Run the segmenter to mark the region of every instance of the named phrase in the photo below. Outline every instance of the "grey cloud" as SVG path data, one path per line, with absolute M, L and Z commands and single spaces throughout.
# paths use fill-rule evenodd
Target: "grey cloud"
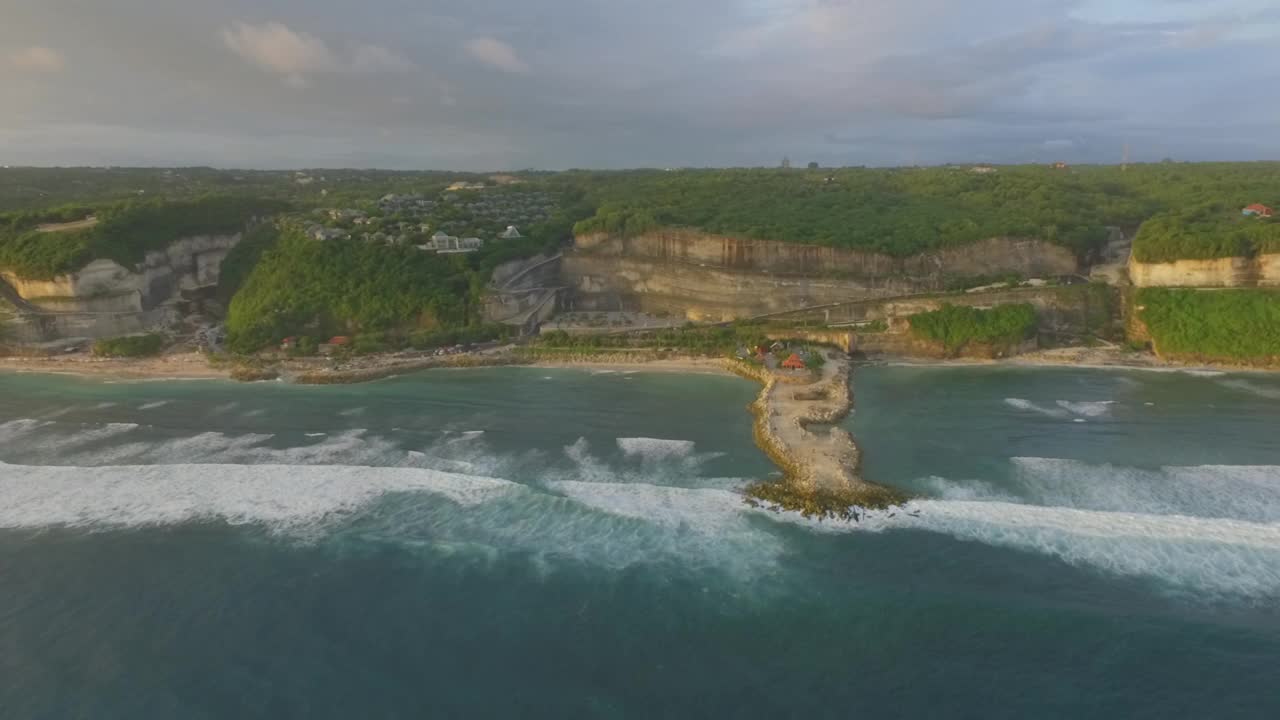
M 1194 22 L 1089 22 L 1073 14 L 1078 3 L 1047 0 L 544 0 L 534 3 L 511 0 L 372 0 L 357 7 L 338 0 L 114 0 L 46 0 L 9 10 L 0 29 L 0 78 L 14 107 L 0 121 L 0 163 L 96 161 L 306 166 L 336 164 L 406 167 L 643 166 L 776 163 L 783 154 L 809 154 L 825 164 L 961 161 L 966 153 L 999 163 L 1059 152 L 1070 162 L 1114 158 L 1125 141 L 1173 155 L 1280 156 L 1275 134 L 1242 119 L 1280 115 L 1280 100 L 1247 91 L 1280 73 L 1273 47 L 1280 30 L 1265 18 L 1239 30 L 1229 0 L 1208 0 L 1221 11 L 1198 10 Z M 38 46 L 68 58 L 61 72 L 37 72 L 12 61 L 15 53 Z M 1229 144 L 1211 127 L 1225 118 L 1236 127 Z

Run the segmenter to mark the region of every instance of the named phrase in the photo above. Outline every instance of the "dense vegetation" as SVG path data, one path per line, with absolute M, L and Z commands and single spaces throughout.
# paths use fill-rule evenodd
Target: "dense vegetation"
M 133 358 L 154 356 L 160 354 L 168 342 L 165 336 L 157 334 L 128 336 L 97 341 L 93 347 L 93 354 L 100 357 L 123 358 Z
M 1163 355 L 1206 361 L 1273 362 L 1280 360 L 1280 290 L 1233 290 L 1209 291 L 1151 288 L 1138 291 L 1137 300 L 1141 318 L 1149 329 L 1158 352 Z
M 481 296 L 494 266 L 511 257 L 528 257 L 555 245 L 541 230 L 522 240 L 489 245 L 481 253 L 438 255 L 411 247 L 351 240 L 313 241 L 294 225 L 286 223 L 273 239 L 269 234 L 255 239 L 256 248 L 245 249 L 245 254 L 260 252 L 260 259 L 231 302 L 227 324 L 231 348 L 237 352 L 252 352 L 271 345 L 292 334 L 319 337 L 353 333 L 393 347 L 408 343 L 423 348 L 446 344 L 452 333 L 461 333 L 480 324 Z M 241 261 L 238 257 L 232 270 L 235 275 Z
M 917 338 L 940 343 L 948 355 L 954 356 L 971 344 L 980 344 L 999 349 L 1010 348 L 1034 336 L 1038 324 L 1034 306 L 1025 304 L 1003 305 L 987 310 L 963 306 L 944 305 L 940 310 L 913 315 L 910 319 L 912 332 Z
M 1262 252 L 1280 252 L 1280 221 L 1242 216 L 1239 207 L 1211 204 L 1157 215 L 1144 223 L 1134 242 L 1134 258 L 1142 262 L 1158 263 L 1187 259 L 1199 260 L 1229 257 L 1250 257 Z
M 581 233 L 605 231 L 621 235 L 636 234 L 660 226 L 685 226 L 715 233 L 876 251 L 901 256 L 998 236 L 1034 237 L 1062 244 L 1085 258 L 1100 248 L 1107 236 L 1105 226 L 1118 226 L 1130 232 L 1153 215 L 1213 205 L 1236 211 L 1253 202 L 1280 202 L 1280 163 L 1182 165 L 1167 163 L 1127 167 L 1088 166 L 1064 170 L 1038 166 L 1001 167 L 994 173 L 976 174 L 963 167 L 891 169 L 783 170 L 749 169 L 569 173 L 554 182 L 584 187 L 599 212 L 576 228 Z M 1216 242 L 1210 233 L 1197 236 L 1209 245 Z
M 226 234 L 241 231 L 254 217 L 263 217 L 283 211 L 288 206 L 280 201 L 228 196 L 209 196 L 197 199 L 174 201 L 163 200 L 131 201 L 94 208 L 71 206 L 40 212 L 11 213 L 0 217 L 0 267 L 30 279 L 45 279 L 76 270 L 94 259 L 107 258 L 129 267 L 142 261 L 147 252 L 162 249 L 181 237 L 208 234 Z M 86 229 L 57 232 L 40 232 L 35 228 L 43 222 L 63 222 L 83 218 L 88 214 L 97 215 L 97 225 Z

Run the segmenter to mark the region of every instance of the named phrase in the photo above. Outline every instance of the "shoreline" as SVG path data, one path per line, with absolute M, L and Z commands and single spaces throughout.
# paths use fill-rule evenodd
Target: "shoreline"
M 391 355 L 363 357 L 364 367 L 340 368 L 324 367 L 313 361 L 283 361 L 269 378 L 300 385 L 357 384 L 426 370 L 496 367 L 697 374 L 742 375 L 729 359 L 703 356 L 643 356 L 643 352 L 613 353 L 559 358 L 531 356 L 514 352 L 401 359 Z M 1164 373 L 1179 373 L 1208 377 L 1226 374 L 1280 375 L 1280 369 L 1208 364 L 1185 364 L 1162 360 L 1154 356 L 1094 348 L 1065 348 L 994 360 L 925 358 L 889 355 L 849 361 L 852 367 L 880 366 L 926 368 L 1070 368 L 1092 370 L 1122 370 Z M 222 380 L 244 382 L 236 377 L 237 367 L 212 365 L 204 354 L 190 352 L 135 359 L 96 358 L 83 353 L 46 357 L 0 357 L 0 372 L 59 375 L 126 381 Z

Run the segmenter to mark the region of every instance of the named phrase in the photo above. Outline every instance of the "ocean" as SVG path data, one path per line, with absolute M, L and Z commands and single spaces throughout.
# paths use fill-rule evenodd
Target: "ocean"
M 0 375 L 0 718 L 849 718 L 1280 718 L 1280 377 L 1067 369 L 868 367 L 854 373 L 856 412 L 846 423 L 864 450 L 865 476 L 915 494 L 907 506 L 850 522 L 816 521 L 747 507 L 737 491 L 747 482 L 777 474 L 750 438 L 753 383 L 727 376 L 518 368 L 431 371 L 365 385 L 322 387 L 214 382 L 117 382 L 61 376 Z

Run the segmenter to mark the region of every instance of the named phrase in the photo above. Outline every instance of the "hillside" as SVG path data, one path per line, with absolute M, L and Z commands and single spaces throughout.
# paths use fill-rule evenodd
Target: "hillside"
M 28 279 L 44 280 L 75 271 L 94 259 L 110 259 L 128 268 L 142 261 L 146 253 L 163 249 L 179 238 L 202 235 L 227 234 L 241 231 L 253 218 L 273 215 L 289 208 L 284 201 L 230 196 L 209 196 L 198 199 L 133 201 L 97 206 L 72 205 L 41 211 L 18 212 L 0 215 L 0 268 Z M 42 233 L 37 227 L 46 223 L 67 223 L 92 214 L 99 218 L 97 223 L 84 229 Z
M 366 242 L 355 239 L 322 242 L 309 239 L 293 221 L 254 234 L 229 257 L 222 293 L 234 293 L 226 320 L 231 347 L 238 352 L 254 352 L 293 334 L 323 337 L 341 334 L 390 333 L 402 335 L 421 330 L 448 330 L 477 325 L 482 320 L 482 293 L 495 266 L 508 260 L 531 256 L 558 245 L 557 231 L 566 232 L 563 223 L 540 226 L 526 239 L 489 244 L 477 253 L 439 255 L 408 246 Z
M 1146 263 L 1166 263 L 1181 260 L 1207 260 L 1231 257 L 1251 257 L 1261 253 L 1280 252 L 1280 220 L 1242 217 L 1239 207 L 1216 203 L 1187 209 L 1162 213 L 1145 222 L 1135 238 L 1133 248 L 1134 260 Z
M 578 233 L 640 234 L 658 227 L 685 227 L 717 234 L 874 251 L 898 257 L 1000 237 L 1036 238 L 1060 244 L 1085 260 L 1105 242 L 1107 225 L 1134 230 L 1150 217 L 1210 206 L 1238 210 L 1249 203 L 1270 201 L 1280 183 L 1280 164 L 1165 164 L 1118 167 L 1097 166 L 1063 169 L 1040 166 L 1010 166 L 979 173 L 968 167 L 806 170 L 754 169 L 567 173 L 556 182 L 583 187 L 599 212 L 576 227 Z M 1178 245 L 1190 254 L 1213 253 L 1221 241 L 1211 228 L 1193 227 Z

